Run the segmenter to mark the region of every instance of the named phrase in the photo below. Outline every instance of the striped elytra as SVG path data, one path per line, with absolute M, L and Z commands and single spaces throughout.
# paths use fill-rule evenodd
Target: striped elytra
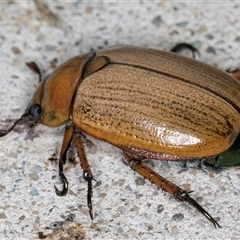
M 102 69 L 91 74 L 83 79 L 79 85 L 74 101 L 72 115 L 73 123 L 83 131 L 95 137 L 106 141 L 125 150 L 148 157 L 159 159 L 194 159 L 218 155 L 230 147 L 234 141 L 239 131 L 240 121 L 239 109 L 240 103 L 240 84 L 228 74 L 208 65 L 170 53 L 142 48 L 124 46 L 120 48 L 114 48 L 97 52 L 97 56 L 106 56 L 110 62 Z

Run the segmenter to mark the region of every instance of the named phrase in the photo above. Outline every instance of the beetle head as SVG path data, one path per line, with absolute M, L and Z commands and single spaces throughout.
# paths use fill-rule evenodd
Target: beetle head
M 25 113 L 37 122 L 41 121 L 42 117 L 42 105 L 44 94 L 44 89 L 45 83 L 47 78 L 45 78 L 45 79 L 41 81 L 32 98 L 28 105 L 27 109 L 26 109 Z
M 0 130 L 0 137 L 4 136 L 11 132 L 18 123 L 27 117 L 34 120 L 36 122 L 40 122 L 48 126 L 53 127 L 57 127 L 68 122 L 71 117 L 71 106 L 74 93 L 76 89 L 77 84 L 82 75 L 82 70 L 86 64 L 93 55 L 92 52 L 84 55 L 80 55 L 72 58 L 67 61 L 59 66 L 52 74 L 42 80 L 41 79 L 41 74 L 39 69 L 35 63 L 31 62 L 27 64 L 32 71 L 36 72 L 39 76 L 40 81 L 39 85 L 32 98 L 25 112 L 9 129 L 5 130 Z

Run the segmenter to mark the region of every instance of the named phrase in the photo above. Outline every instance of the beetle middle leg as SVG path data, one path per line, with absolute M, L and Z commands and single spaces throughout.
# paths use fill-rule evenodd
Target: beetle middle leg
M 88 185 L 87 202 L 89 210 L 90 217 L 93 221 L 92 204 L 92 180 L 96 180 L 93 177 L 91 169 L 87 159 L 84 143 L 84 138 L 82 134 L 80 133 L 78 134 L 77 135 L 75 141 L 77 151 L 81 166 L 83 170 L 83 176 L 86 181 L 87 181 Z
M 178 43 L 180 44 L 176 44 L 171 50 L 170 48 L 170 52 L 172 52 L 176 53 L 180 52 L 185 49 L 190 50 L 193 56 L 194 59 L 196 57 L 196 55 L 200 56 L 200 54 L 198 50 L 196 49 L 198 48 L 196 48 L 190 44 L 186 43 Z
M 141 162 L 144 160 L 142 157 L 139 158 L 128 153 L 124 152 L 123 151 L 124 159 L 129 165 L 132 169 L 136 171 L 141 175 L 146 178 L 150 181 L 158 186 L 163 190 L 167 192 L 171 195 L 177 200 L 179 201 L 183 201 L 187 202 L 194 207 L 201 213 L 211 222 L 212 222 L 215 227 L 221 227 L 215 219 L 199 204 L 192 198 L 188 194 L 192 191 L 186 191 L 176 185 L 163 177 Z

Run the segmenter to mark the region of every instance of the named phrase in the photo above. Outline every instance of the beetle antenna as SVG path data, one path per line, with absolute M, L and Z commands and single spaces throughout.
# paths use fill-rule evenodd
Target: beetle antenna
M 39 82 L 41 82 L 42 78 L 41 72 L 39 67 L 38 66 L 35 62 L 31 61 L 32 62 L 27 62 L 26 64 L 29 68 L 31 70 L 35 73 L 38 74 L 39 78 Z
M 2 137 L 6 135 L 13 130 L 16 125 L 24 119 L 26 119 L 24 118 L 30 114 L 28 113 L 26 113 L 22 115 L 9 129 L 5 130 L 0 130 L 0 137 Z

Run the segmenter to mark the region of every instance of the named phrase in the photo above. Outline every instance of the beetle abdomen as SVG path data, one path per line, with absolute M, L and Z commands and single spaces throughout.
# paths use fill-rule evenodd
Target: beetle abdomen
M 195 83 L 197 79 L 202 77 L 199 75 L 193 75 L 194 79 L 193 84 L 189 82 L 189 79 L 186 81 L 162 72 L 161 65 L 155 71 L 145 66 L 132 66 L 129 64 L 121 63 L 111 64 L 101 70 L 86 77 L 79 87 L 74 104 L 73 111 L 73 121 L 75 125 L 85 132 L 95 137 L 106 141 L 112 144 L 127 149 L 140 149 L 144 151 L 161 154 L 162 153 L 172 156 L 176 156 L 180 158 L 197 158 L 217 155 L 226 150 L 232 143 L 235 139 L 239 131 L 240 118 L 237 109 L 231 103 L 234 99 L 229 100 L 220 96 L 213 91 L 209 90 L 209 85 L 205 88 Z M 208 80 L 211 81 L 216 81 L 216 77 Z M 204 72 L 211 71 L 207 67 Z M 204 83 L 205 79 L 198 82 Z

